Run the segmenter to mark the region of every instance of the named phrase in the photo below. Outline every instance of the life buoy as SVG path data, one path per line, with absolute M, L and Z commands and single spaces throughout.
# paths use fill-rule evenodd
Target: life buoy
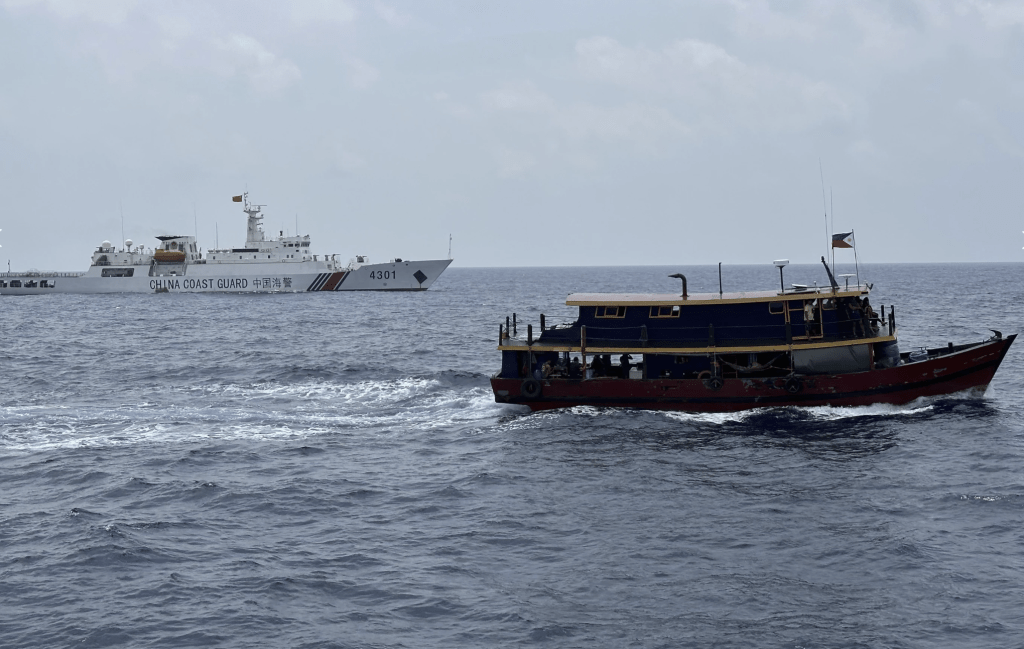
M 801 380 L 796 378 L 790 378 L 785 382 L 785 387 L 786 391 L 792 394 L 796 394 L 802 391 L 803 387 L 803 384 Z
M 521 395 L 526 398 L 531 399 L 535 399 L 541 396 L 542 392 L 542 388 L 541 383 L 537 379 L 529 378 L 522 383 L 521 390 Z

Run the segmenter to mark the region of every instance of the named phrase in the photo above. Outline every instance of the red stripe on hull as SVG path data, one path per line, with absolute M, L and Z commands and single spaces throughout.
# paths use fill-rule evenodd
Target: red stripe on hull
M 764 379 L 726 378 L 721 388 L 713 391 L 706 381 L 695 379 L 634 379 L 602 378 L 585 380 L 556 378 L 542 381 L 542 395 L 532 400 L 521 396 L 522 379 L 491 378 L 496 402 L 528 405 L 533 411 L 582 405 L 704 412 L 728 412 L 762 407 L 803 406 L 859 406 L 875 404 L 905 404 L 921 397 L 945 395 L 972 389 L 982 389 L 989 384 L 1015 336 L 1003 340 L 993 341 L 934 359 L 887 368 L 842 375 L 821 375 L 796 377 L 799 381 L 799 392 L 787 391 L 787 378 Z
M 339 284 L 345 273 L 341 272 L 336 272 L 331 276 L 320 290 L 325 291 L 333 291 L 337 286 Z

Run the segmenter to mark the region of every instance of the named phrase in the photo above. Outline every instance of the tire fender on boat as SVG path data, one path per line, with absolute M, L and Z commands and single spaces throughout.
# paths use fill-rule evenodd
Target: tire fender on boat
M 724 384 L 724 380 L 718 376 L 714 376 L 709 370 L 704 370 L 698 374 L 698 378 L 703 381 L 705 387 L 713 391 L 716 391 L 722 388 Z
M 786 381 L 785 386 L 786 391 L 792 394 L 797 394 L 803 390 L 803 383 L 799 378 L 791 377 Z
M 528 378 L 521 384 L 521 394 L 524 398 L 535 399 L 541 396 L 542 392 L 542 384 L 536 379 L 532 378 Z

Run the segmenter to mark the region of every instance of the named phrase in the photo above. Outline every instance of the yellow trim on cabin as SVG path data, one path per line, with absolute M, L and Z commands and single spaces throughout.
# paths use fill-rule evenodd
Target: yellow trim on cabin
M 870 293 L 866 291 L 808 291 L 799 293 L 788 293 L 784 295 L 759 296 L 754 297 L 702 299 L 683 299 L 680 295 L 671 299 L 657 300 L 616 300 L 609 293 L 609 299 L 589 300 L 566 300 L 566 305 L 586 307 L 593 306 L 623 306 L 627 307 L 636 306 L 670 306 L 675 305 L 684 306 L 713 305 L 729 303 L 734 304 L 764 302 L 775 302 L 802 301 L 821 298 L 826 299 L 850 297 L 859 297 Z
M 638 347 L 617 346 L 611 347 L 585 346 L 586 354 L 624 353 L 649 354 L 713 354 L 768 352 L 790 352 L 796 350 L 817 349 L 896 341 L 897 335 L 839 341 L 812 343 L 754 346 L 732 347 Z M 500 344 L 497 350 L 504 351 L 564 352 L 581 353 L 580 345 L 544 345 L 535 341 L 531 347 L 523 341 L 519 344 Z

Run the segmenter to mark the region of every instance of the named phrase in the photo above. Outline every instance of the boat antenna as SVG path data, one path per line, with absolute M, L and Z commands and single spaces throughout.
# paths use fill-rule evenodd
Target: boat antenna
M 448 260 L 452 259 L 451 252 L 452 240 L 452 236 L 450 232 L 449 241 Z
M 828 254 L 831 243 L 829 231 L 828 211 L 825 199 L 825 193 L 823 179 L 823 170 L 821 160 L 819 156 L 819 174 L 821 183 L 823 203 L 823 208 L 825 224 L 826 248 L 826 254 Z
M 121 220 L 122 242 L 122 246 L 125 239 L 124 234 L 124 225 L 123 208 L 122 201 L 119 200 L 119 207 Z
M 829 197 L 831 217 L 831 230 L 834 234 L 834 205 L 832 201 L 832 188 L 830 187 L 829 193 Z M 834 257 L 835 251 L 834 247 L 831 247 L 832 261 L 833 273 L 834 271 L 834 264 L 835 266 Z
M 195 200 L 193 203 L 194 215 L 194 219 L 195 237 L 198 242 L 198 235 L 197 214 L 197 210 Z

